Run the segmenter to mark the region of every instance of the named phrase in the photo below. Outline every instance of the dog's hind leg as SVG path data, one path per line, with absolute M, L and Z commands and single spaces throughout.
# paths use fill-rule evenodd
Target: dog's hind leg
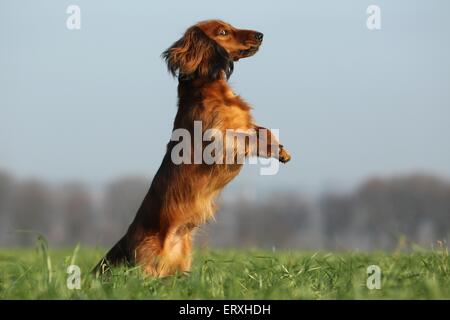
M 192 240 L 191 231 L 187 230 L 184 228 L 174 228 L 166 234 L 163 240 L 158 241 L 159 237 L 155 236 L 147 238 L 144 244 L 137 251 L 137 263 L 141 265 L 145 273 L 150 276 L 164 277 L 179 272 L 189 272 L 191 265 L 191 245 Z
M 184 272 L 185 273 L 189 272 L 191 268 L 192 256 L 191 258 L 192 244 L 192 232 L 188 232 L 183 236 L 182 245 L 182 253 L 179 266 L 180 271 Z

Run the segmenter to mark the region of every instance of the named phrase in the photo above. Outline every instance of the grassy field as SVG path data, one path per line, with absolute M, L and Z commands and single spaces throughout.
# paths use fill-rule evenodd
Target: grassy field
M 104 251 L 90 248 L 77 248 L 53 250 L 47 250 L 46 245 L 43 241 L 36 249 L 0 249 L 0 299 L 450 299 L 450 261 L 447 249 L 432 251 L 414 251 L 408 254 L 402 253 L 343 253 L 282 251 L 278 252 L 256 251 L 196 251 L 193 269 L 190 275 L 180 275 L 159 279 L 144 278 L 137 269 L 132 270 L 116 269 L 112 279 L 101 281 L 89 276 L 88 271 L 93 267 Z M 382 269 L 381 290 L 369 290 L 366 285 L 367 277 L 367 268 L 371 265 L 377 265 Z M 67 288 L 67 267 L 71 264 L 77 264 L 81 270 L 81 290 L 71 290 Z

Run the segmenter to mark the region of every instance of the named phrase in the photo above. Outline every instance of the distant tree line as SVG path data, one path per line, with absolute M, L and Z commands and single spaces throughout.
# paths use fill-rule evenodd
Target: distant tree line
M 249 200 L 242 196 L 228 197 L 234 200 L 219 201 L 220 208 L 215 220 L 198 229 L 196 238 L 199 246 L 325 249 L 394 249 L 405 242 L 428 247 L 437 240 L 446 241 L 450 234 L 450 182 L 430 175 L 416 175 L 370 179 L 350 193 L 328 192 L 316 198 L 311 198 L 292 192 L 265 194 L 258 200 Z M 21 181 L 0 170 L 0 246 L 25 246 L 33 244 L 38 233 L 44 235 L 54 247 L 79 243 L 87 245 L 108 246 L 118 239 L 126 230 L 147 191 L 151 179 L 139 177 L 125 177 L 112 182 L 100 191 L 93 190 L 78 182 L 56 185 L 52 185 L 36 180 Z

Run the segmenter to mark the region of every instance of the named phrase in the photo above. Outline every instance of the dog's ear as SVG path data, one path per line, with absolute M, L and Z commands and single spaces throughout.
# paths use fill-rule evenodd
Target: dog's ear
M 167 64 L 169 70 L 175 77 L 178 73 L 179 78 L 206 78 L 211 80 L 216 79 L 223 70 L 228 79 L 233 70 L 233 62 L 224 48 L 219 45 L 213 40 L 208 37 L 199 27 L 193 26 L 187 30 L 182 38 L 177 41 L 162 54 Z

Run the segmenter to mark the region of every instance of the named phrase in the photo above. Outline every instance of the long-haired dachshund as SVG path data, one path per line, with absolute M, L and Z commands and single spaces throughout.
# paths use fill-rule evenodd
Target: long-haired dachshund
M 217 208 L 214 202 L 220 191 L 241 171 L 242 163 L 230 163 L 223 161 L 212 163 L 189 163 L 175 164 L 172 157 L 176 142 L 171 140 L 167 146 L 167 152 L 146 196 L 126 234 L 122 238 L 102 259 L 94 270 L 102 273 L 110 267 L 124 264 L 141 266 L 146 274 L 154 276 L 164 276 L 179 272 L 190 271 L 192 239 L 194 229 L 213 216 Z M 201 121 L 203 134 L 209 129 L 219 130 L 224 136 L 227 129 L 245 132 L 255 132 L 257 144 L 253 146 L 245 139 L 245 156 L 273 157 L 284 163 L 290 160 L 289 154 L 269 130 L 257 125 L 251 115 L 251 108 L 241 97 L 234 94 L 227 81 L 233 70 L 234 62 L 253 55 L 257 52 L 263 40 L 263 34 L 257 31 L 237 29 L 227 23 L 217 20 L 211 20 L 198 23 L 187 30 L 182 38 L 177 41 L 162 54 L 167 63 L 169 71 L 178 78 L 178 110 L 174 123 L 174 129 L 184 129 L 194 135 L 194 121 Z M 231 147 L 234 158 L 238 156 L 238 143 L 233 139 L 233 143 L 227 143 L 224 152 L 219 154 L 220 159 Z M 189 151 L 195 151 L 192 143 Z M 200 147 L 206 148 L 203 142 Z

